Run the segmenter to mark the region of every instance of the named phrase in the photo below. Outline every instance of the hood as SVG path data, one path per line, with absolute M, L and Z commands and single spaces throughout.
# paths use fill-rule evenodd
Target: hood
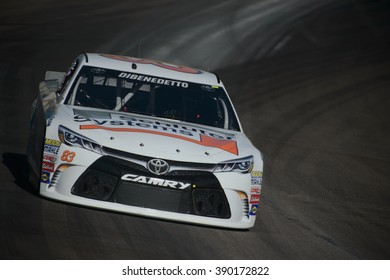
M 236 132 L 178 121 L 134 114 L 95 109 L 88 109 L 66 105 L 62 105 L 57 112 L 57 119 L 58 123 L 77 133 L 89 138 L 102 146 L 127 152 L 137 154 L 180 161 L 202 162 L 207 163 L 214 163 L 248 156 L 250 151 L 249 146 L 251 146 L 250 142 L 242 132 Z

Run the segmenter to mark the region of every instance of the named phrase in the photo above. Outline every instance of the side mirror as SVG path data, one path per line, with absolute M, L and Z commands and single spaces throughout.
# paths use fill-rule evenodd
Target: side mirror
M 65 72 L 50 71 L 46 71 L 45 76 L 45 82 L 51 85 L 51 87 L 55 89 L 56 99 L 58 103 L 61 99 L 61 97 L 59 94 L 60 87 L 64 80 L 64 78 L 66 74 Z
M 64 72 L 48 71 L 46 71 L 45 76 L 45 80 L 56 80 L 60 82 L 64 77 L 66 73 Z

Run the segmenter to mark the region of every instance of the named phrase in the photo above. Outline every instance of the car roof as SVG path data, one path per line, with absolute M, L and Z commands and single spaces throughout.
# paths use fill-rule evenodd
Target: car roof
M 222 86 L 224 86 L 216 74 L 193 68 L 155 60 L 118 55 L 91 53 L 83 53 L 81 56 L 84 65 L 99 67 L 123 71 L 130 73 L 147 75 L 197 83 Z

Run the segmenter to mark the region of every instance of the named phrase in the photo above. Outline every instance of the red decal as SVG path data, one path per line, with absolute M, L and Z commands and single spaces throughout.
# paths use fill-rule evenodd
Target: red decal
M 101 56 L 117 60 L 128 62 L 144 64 L 150 64 L 167 69 L 179 72 L 191 74 L 199 74 L 202 72 L 199 70 L 195 69 L 185 66 L 170 64 L 154 60 L 147 59 L 135 58 L 118 55 L 101 54 Z
M 144 130 L 144 129 L 127 128 L 123 128 L 107 127 L 96 125 L 80 125 L 80 130 L 91 129 L 100 129 L 119 132 L 133 132 L 153 134 L 180 139 L 186 141 L 194 143 L 200 145 L 210 147 L 214 147 L 219 148 L 225 151 L 238 155 L 237 142 L 232 140 L 217 139 L 206 135 L 200 134 L 200 140 L 196 140 L 179 135 L 174 135 L 164 132 Z
M 256 187 L 252 187 L 251 189 L 251 193 L 256 194 L 260 194 L 260 188 Z
M 49 171 L 49 172 L 53 172 L 54 170 L 54 163 L 48 162 L 43 161 L 42 164 L 42 170 Z
M 260 199 L 260 195 L 254 195 L 252 194 L 250 199 L 250 203 L 253 204 L 258 204 Z
M 47 154 L 43 154 L 43 160 L 46 161 L 52 162 L 54 163 L 57 159 L 57 157 L 53 155 Z

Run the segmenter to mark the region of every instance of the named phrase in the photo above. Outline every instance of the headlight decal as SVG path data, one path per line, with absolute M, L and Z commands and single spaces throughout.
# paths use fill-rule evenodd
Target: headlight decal
M 72 131 L 64 126 L 60 125 L 58 130 L 59 138 L 62 142 L 70 146 L 75 146 L 83 148 L 97 153 L 102 154 L 102 149 L 101 145 L 100 145 L 88 138 L 77 133 Z
M 249 156 L 247 157 L 235 160 L 228 161 L 222 162 L 218 164 L 217 165 L 214 171 L 215 172 L 237 172 L 245 174 L 252 172 L 254 160 L 253 156 Z

